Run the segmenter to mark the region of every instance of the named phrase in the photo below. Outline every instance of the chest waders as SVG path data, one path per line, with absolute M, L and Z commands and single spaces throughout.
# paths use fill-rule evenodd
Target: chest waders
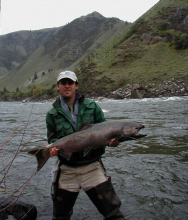
M 72 192 L 62 189 L 57 188 L 56 191 L 56 192 L 53 196 L 53 220 L 70 220 L 70 218 L 73 213 L 73 207 L 78 196 L 79 192 Z
M 98 210 L 104 217 L 105 220 L 123 220 L 125 219 L 121 211 L 120 210 L 121 202 L 116 194 L 112 184 L 111 182 L 111 178 L 109 176 L 108 180 L 91 189 L 87 190 L 86 193 Z M 55 193 L 53 196 L 53 220 L 70 220 L 71 216 L 73 213 L 73 208 L 76 200 L 78 196 L 79 192 L 72 192 L 56 187 Z
M 111 182 L 111 178 L 109 177 L 107 181 L 102 183 L 95 187 L 87 191 L 86 192 L 86 193 L 94 204 L 98 210 L 104 217 L 105 220 L 125 220 L 125 219 L 121 211 L 120 210 L 121 202 L 115 192 L 113 186 Z

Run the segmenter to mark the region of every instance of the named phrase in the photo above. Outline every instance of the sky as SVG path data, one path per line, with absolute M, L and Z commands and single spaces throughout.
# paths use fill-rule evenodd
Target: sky
M 82 16 L 85 16 L 95 11 L 99 12 L 101 14 L 105 17 L 116 17 L 124 21 L 133 22 L 141 16 L 160 0 L 0 0 L 1 9 L 0 10 L 0 35 L 3 35 L 12 32 L 23 30 L 38 30 L 46 28 L 59 27 L 65 25 L 73 20 Z

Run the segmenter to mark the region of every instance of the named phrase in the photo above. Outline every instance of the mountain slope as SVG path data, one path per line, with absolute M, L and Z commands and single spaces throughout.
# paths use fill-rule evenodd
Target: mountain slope
M 112 91 L 127 84 L 134 84 L 138 83 L 147 86 L 153 86 L 153 84 L 159 84 L 172 79 L 188 82 L 188 0 L 183 0 L 179 1 L 173 0 L 160 0 L 157 4 L 119 35 L 110 42 L 100 48 L 81 64 L 79 68 L 76 69 L 81 84 L 80 88 L 82 88 L 81 93 L 87 91 L 87 95 L 105 95 L 111 91 Z M 85 83 L 87 79 L 87 84 Z
M 3 75 L 11 70 L 23 62 L 39 47 L 48 39 L 58 30 L 58 28 L 54 28 L 52 29 L 47 29 L 36 31 L 22 31 L 11 33 L 6 35 L 0 36 L 0 75 Z
M 15 91 L 17 87 L 22 90 L 27 89 L 34 85 L 39 85 L 43 87 L 50 87 L 52 80 L 55 84 L 57 74 L 64 69 L 68 68 L 72 70 L 91 53 L 97 49 L 102 45 L 111 39 L 118 33 L 123 30 L 128 26 L 128 22 L 123 22 L 116 18 L 106 18 L 96 12 L 94 12 L 86 16 L 83 16 L 75 20 L 63 27 L 56 33 L 53 35 L 41 46 L 23 63 L 11 71 L 2 78 L 0 84 L 0 89 L 6 88 L 11 91 Z

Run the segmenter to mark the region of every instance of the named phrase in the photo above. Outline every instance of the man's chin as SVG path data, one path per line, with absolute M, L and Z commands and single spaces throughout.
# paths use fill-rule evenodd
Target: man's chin
M 71 98 L 71 94 L 69 92 L 65 92 L 63 95 L 64 98 Z

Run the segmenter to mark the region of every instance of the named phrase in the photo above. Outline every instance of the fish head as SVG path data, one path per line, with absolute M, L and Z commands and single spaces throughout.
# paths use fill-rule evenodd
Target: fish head
M 124 137 L 128 139 L 138 139 L 146 136 L 145 134 L 141 134 L 137 133 L 142 129 L 146 127 L 145 126 L 141 124 L 133 123 L 129 123 L 131 124 L 127 124 L 123 126 L 121 131 L 123 136 Z

